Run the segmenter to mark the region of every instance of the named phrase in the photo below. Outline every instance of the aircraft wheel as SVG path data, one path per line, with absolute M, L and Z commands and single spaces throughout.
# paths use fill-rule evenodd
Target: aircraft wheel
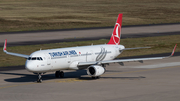
M 42 83 L 42 79 L 38 79 L 37 82 L 38 83 Z
M 62 79 L 64 76 L 64 72 L 62 71 L 56 71 L 55 74 L 56 79 L 57 78 L 61 77 Z
M 99 79 L 101 77 L 97 76 L 96 79 Z
M 55 77 L 58 78 L 60 77 L 60 71 L 56 71 L 55 73 Z
M 62 78 L 64 77 L 64 73 L 65 72 L 61 71 L 59 76 Z
M 99 79 L 99 76 L 95 76 L 95 78 L 93 75 L 92 79 Z
M 40 72 L 38 75 L 38 78 L 37 83 L 41 83 L 42 81 L 42 77 Z

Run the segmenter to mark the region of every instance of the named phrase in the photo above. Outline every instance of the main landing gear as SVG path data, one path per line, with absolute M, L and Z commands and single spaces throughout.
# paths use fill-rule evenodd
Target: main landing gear
M 99 79 L 101 77 L 97 76 L 92 76 L 92 79 Z
M 64 72 L 62 71 L 56 71 L 55 73 L 55 77 L 58 78 L 63 78 L 64 76 Z

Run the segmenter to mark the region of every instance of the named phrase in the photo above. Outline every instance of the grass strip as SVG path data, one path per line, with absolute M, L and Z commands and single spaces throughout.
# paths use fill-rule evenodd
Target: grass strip
M 149 24 L 172 23 L 180 23 L 180 0 L 52 0 L 54 1 L 48 0 L 0 0 L 0 32 L 19 31 L 45 30 L 56 29 L 65 29 L 95 27 L 102 27 L 113 26 L 119 13 L 123 13 L 123 20 L 122 25 L 134 25 Z

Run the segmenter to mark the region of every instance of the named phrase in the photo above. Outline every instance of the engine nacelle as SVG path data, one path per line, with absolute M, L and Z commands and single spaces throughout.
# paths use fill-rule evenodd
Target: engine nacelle
M 96 65 L 92 65 L 88 67 L 87 70 L 87 74 L 94 77 L 102 75 L 104 72 L 105 74 L 105 68 L 101 67 L 103 66 Z

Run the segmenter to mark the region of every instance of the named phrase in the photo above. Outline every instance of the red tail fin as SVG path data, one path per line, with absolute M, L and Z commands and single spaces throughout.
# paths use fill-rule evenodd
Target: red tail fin
M 122 15 L 124 14 L 119 14 L 115 25 L 114 28 L 112 35 L 109 42 L 108 43 L 108 44 L 112 44 L 116 45 L 120 44 L 121 31 L 122 21 Z

